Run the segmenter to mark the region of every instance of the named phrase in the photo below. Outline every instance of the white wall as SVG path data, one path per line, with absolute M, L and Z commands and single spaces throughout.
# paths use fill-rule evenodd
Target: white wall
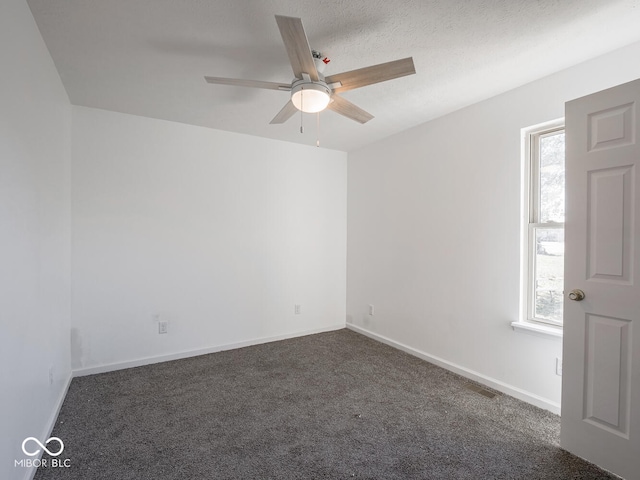
M 474 105 L 349 154 L 348 165 L 348 227 L 347 322 L 367 332 L 405 346 L 422 355 L 551 410 L 558 411 L 561 394 L 561 377 L 555 375 L 555 358 L 562 356 L 561 341 L 513 331 L 509 323 L 519 318 L 521 163 L 520 128 L 563 117 L 565 101 L 640 77 L 640 44 L 636 44 Z M 368 304 L 375 305 L 375 316 L 368 316 Z
M 69 199 L 70 109 L 68 98 L 25 0 L 1 0 L 0 5 L 0 171 L 0 397 L 0 479 L 25 479 L 31 472 L 24 468 L 14 467 L 14 459 L 24 459 L 20 444 L 27 436 L 44 437 L 48 433 L 70 377 L 69 333 L 70 329 L 70 203 Z M 49 384 L 49 368 L 53 368 L 53 385 Z
M 146 358 L 180 356 L 185 352 L 204 351 L 345 326 L 346 291 L 346 153 L 87 108 L 73 107 L 72 197 L 73 237 L 72 368 L 87 374 L 122 363 L 139 364 Z M 159 336 L 154 314 L 169 322 L 169 334 Z M 301 315 L 294 315 L 294 304 L 301 304 Z

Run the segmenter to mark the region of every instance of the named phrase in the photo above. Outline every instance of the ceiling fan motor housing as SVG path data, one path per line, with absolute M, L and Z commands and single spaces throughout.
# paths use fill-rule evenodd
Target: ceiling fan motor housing
M 330 59 L 319 52 L 315 50 L 312 50 L 312 55 L 315 66 L 318 74 L 322 75 L 327 64 L 330 63 Z

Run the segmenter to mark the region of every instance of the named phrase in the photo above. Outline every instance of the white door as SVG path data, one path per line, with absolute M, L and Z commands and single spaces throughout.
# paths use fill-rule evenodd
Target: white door
M 569 102 L 566 106 L 566 160 L 565 289 L 563 375 L 561 431 L 561 447 L 627 479 L 640 479 L 640 128 L 640 79 L 632 82 Z M 583 291 L 586 297 L 580 301 L 579 292 L 569 293 L 576 289 Z

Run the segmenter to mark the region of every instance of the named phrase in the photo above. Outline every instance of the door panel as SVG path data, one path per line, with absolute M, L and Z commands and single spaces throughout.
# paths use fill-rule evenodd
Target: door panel
M 630 354 L 630 322 L 623 320 L 595 315 L 587 315 L 585 373 L 586 378 L 584 395 L 585 401 L 585 419 L 597 427 L 605 429 L 628 438 L 629 426 L 629 414 Z
M 638 80 L 566 103 L 566 213 L 565 236 L 565 293 L 575 289 L 584 290 L 585 298 L 581 301 L 566 301 L 564 305 L 563 378 L 561 447 L 628 479 L 640 479 L 640 287 L 638 280 L 640 269 L 640 214 L 638 169 L 640 162 L 638 119 L 640 100 L 640 80 Z
M 631 266 L 631 247 L 635 239 L 632 230 L 632 202 L 634 197 L 633 166 L 626 166 L 588 172 L 588 201 L 587 212 L 589 255 L 587 261 L 589 274 L 587 278 L 608 282 L 630 284 Z
M 635 143 L 635 124 L 634 107 L 633 103 L 629 103 L 600 111 L 588 114 L 588 150 L 591 151 L 617 147 Z

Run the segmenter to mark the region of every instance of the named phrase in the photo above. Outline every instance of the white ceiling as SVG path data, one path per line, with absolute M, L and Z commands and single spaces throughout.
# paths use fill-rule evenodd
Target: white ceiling
M 311 46 L 332 59 L 324 74 L 329 75 L 413 55 L 417 74 L 343 93 L 344 97 L 376 116 L 364 126 L 329 111 L 320 114 L 320 140 L 323 147 L 349 151 L 593 57 L 640 40 L 640 0 L 190 0 L 27 0 L 73 104 L 313 145 L 316 139 L 316 115 L 305 115 L 305 134 L 300 134 L 300 115 L 296 115 L 283 125 L 268 124 L 289 98 L 286 92 L 206 84 L 204 75 L 284 82 L 294 77 L 273 15 L 278 14 L 302 18 Z

